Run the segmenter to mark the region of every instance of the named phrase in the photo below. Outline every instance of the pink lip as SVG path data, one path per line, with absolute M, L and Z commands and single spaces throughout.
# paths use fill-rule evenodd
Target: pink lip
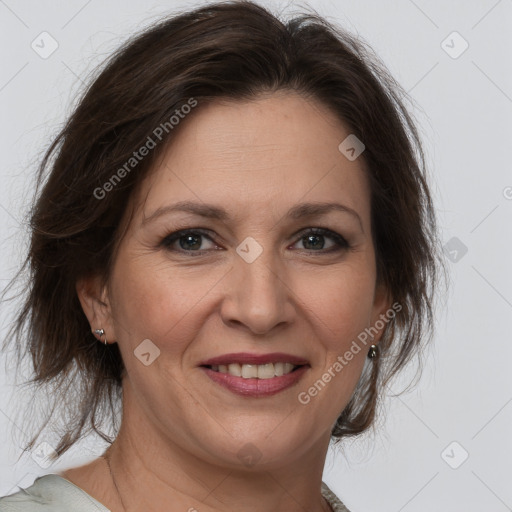
M 292 386 L 298 382 L 309 368 L 309 364 L 300 367 L 288 374 L 268 379 L 261 379 L 253 378 L 247 379 L 217 372 L 209 368 L 201 367 L 207 376 L 215 382 L 236 394 L 251 397 L 259 397 L 270 396 L 280 392 Z
M 199 366 L 228 365 L 232 363 L 260 365 L 270 363 L 280 362 L 284 363 L 288 362 L 297 365 L 307 365 L 309 362 L 303 358 L 289 354 L 283 353 L 253 354 L 249 353 L 229 353 L 206 360 L 200 363 Z

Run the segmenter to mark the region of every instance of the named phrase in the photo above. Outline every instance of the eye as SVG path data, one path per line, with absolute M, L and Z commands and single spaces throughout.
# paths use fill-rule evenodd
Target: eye
M 179 252 L 195 252 L 201 254 L 206 250 L 211 249 L 203 246 L 203 239 L 207 239 L 216 247 L 211 238 L 202 230 L 197 229 L 193 230 L 182 230 L 171 233 L 162 240 L 161 245 L 162 246 L 169 250 Z M 178 242 L 179 248 L 174 247 L 176 242 Z
M 302 234 L 303 235 L 297 243 L 301 242 L 304 246 L 304 250 L 315 252 L 319 252 L 328 253 L 350 248 L 350 244 L 339 234 L 324 228 L 312 228 Z M 325 246 L 325 238 L 331 239 L 332 243 L 326 250 Z
M 206 230 L 197 228 L 193 229 L 183 230 L 176 231 L 166 236 L 159 245 L 170 251 L 200 255 L 212 250 L 218 250 L 218 246 L 213 241 Z M 299 243 L 303 244 L 303 250 L 310 252 L 329 253 L 348 249 L 351 247 L 344 237 L 330 230 L 323 228 L 311 228 L 304 232 L 301 237 L 294 245 Z M 326 248 L 325 239 L 331 239 L 330 245 Z M 205 243 L 205 239 L 209 241 L 210 247 Z

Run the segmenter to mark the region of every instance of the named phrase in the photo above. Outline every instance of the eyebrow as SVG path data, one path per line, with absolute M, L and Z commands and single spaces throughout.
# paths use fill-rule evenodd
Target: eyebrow
M 230 217 L 227 211 L 224 209 L 210 204 L 187 201 L 183 201 L 177 203 L 159 208 L 149 216 L 143 219 L 142 226 L 162 216 L 177 212 L 185 212 L 206 218 L 224 221 L 228 221 Z M 332 211 L 338 211 L 347 213 L 357 219 L 364 233 L 361 219 L 358 213 L 353 209 L 343 204 L 332 202 L 312 202 L 296 205 L 289 209 L 285 216 L 294 219 L 299 219 L 324 215 Z

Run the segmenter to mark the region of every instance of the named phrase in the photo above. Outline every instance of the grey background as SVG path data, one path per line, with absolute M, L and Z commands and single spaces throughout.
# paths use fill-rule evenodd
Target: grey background
M 345 442 L 343 452 L 330 450 L 323 478 L 353 512 L 512 511 L 512 438 L 512 375 L 511 370 L 512 273 L 510 269 L 512 189 L 509 154 L 511 144 L 512 88 L 511 58 L 512 0 L 450 1 L 403 0 L 383 2 L 310 0 L 309 5 L 325 16 L 365 38 L 416 102 L 414 113 L 421 128 L 433 181 L 433 187 L 452 280 L 451 290 L 437 316 L 437 333 L 427 359 L 423 378 L 413 391 L 388 400 L 376 433 Z M 87 74 L 135 30 L 178 7 L 193 7 L 206 2 L 148 1 L 27 1 L 0 0 L 0 101 L 2 116 L 0 139 L 0 284 L 5 285 L 16 269 L 26 244 L 22 224 L 31 195 L 35 167 L 44 148 L 69 112 Z M 14 412 L 27 404 L 15 389 L 13 372 L 0 364 L 0 496 L 30 485 L 35 477 L 96 458 L 105 445 L 96 439 L 88 439 L 53 465 L 44 469 L 28 454 L 21 456 L 16 436 L 23 438 L 23 427 L 14 422 Z M 43 60 L 30 46 L 43 31 L 50 33 L 60 46 L 51 56 Z M 279 10 L 298 11 L 303 3 L 260 1 Z M 4 333 L 10 312 L 2 304 L 1 325 Z M 456 30 L 470 46 L 459 56 L 463 41 L 451 33 Z M 469 456 L 461 465 L 465 451 Z

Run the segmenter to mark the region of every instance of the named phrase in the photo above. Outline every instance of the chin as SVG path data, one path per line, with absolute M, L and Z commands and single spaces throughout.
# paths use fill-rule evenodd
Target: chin
M 288 419 L 283 420 L 281 416 L 279 421 L 270 421 L 266 418 L 256 422 L 253 418 L 243 424 L 238 425 L 236 431 L 231 430 L 229 434 L 220 427 L 218 434 L 223 440 L 222 444 L 217 444 L 220 438 L 214 439 L 210 438 L 208 445 L 208 452 L 214 456 L 216 464 L 223 459 L 228 467 L 239 469 L 243 466 L 249 470 L 265 469 L 270 470 L 279 468 L 286 464 L 292 463 L 310 449 L 316 438 L 321 436 L 320 432 L 317 437 L 307 432 L 303 429 L 294 428 L 287 424 Z

